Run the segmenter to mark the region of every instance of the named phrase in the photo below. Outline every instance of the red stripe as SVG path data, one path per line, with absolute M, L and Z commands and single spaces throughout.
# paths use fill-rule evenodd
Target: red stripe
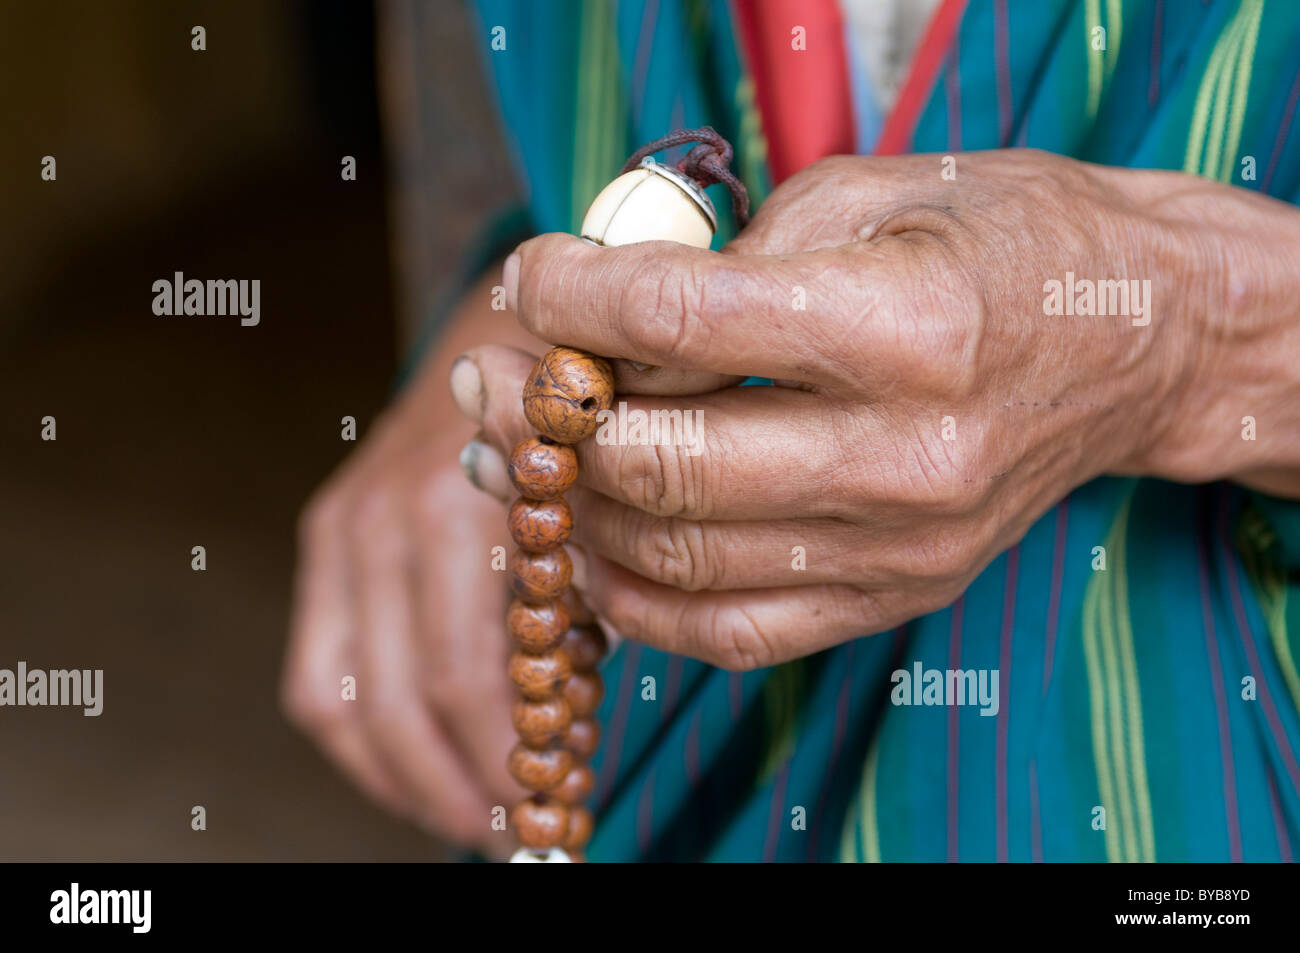
M 909 73 L 882 133 L 875 153 L 881 155 L 894 155 L 910 150 L 917 122 L 933 90 L 947 54 L 954 42 L 967 0 L 945 0 L 932 18 L 920 47 L 913 59 Z
M 1261 191 L 1268 192 L 1282 147 L 1290 130 L 1300 88 L 1300 73 L 1298 73 L 1293 83 L 1287 105 L 1274 144 L 1268 167 L 1260 186 Z
M 1042 696 L 1046 697 L 1054 662 L 1054 653 L 1059 621 L 1059 610 L 1064 572 L 1064 560 L 1067 531 L 1068 498 L 1061 501 L 1058 506 L 1055 533 L 1055 541 L 1046 630 L 1044 663 L 1043 667 Z
M 736 18 L 767 137 L 770 169 L 776 184 L 820 158 L 836 154 L 853 153 L 856 139 L 842 15 L 837 0 L 735 0 Z M 802 30 L 804 49 L 795 48 L 796 30 Z
M 1009 67 L 1009 37 L 1007 0 L 997 0 L 994 9 L 994 34 L 997 86 L 999 145 L 1004 147 L 1009 144 L 1012 112 L 1012 97 Z
M 1150 60 L 1150 66 L 1151 78 L 1148 93 L 1148 106 L 1154 106 L 1158 98 L 1160 72 L 1163 11 L 1163 0 L 1156 0 L 1154 14 Z
M 1007 569 L 1004 596 L 1000 654 L 999 705 L 995 760 L 996 839 L 998 861 L 1006 863 L 1009 858 L 1008 804 L 1007 797 L 1008 778 L 1007 774 L 1009 717 L 1008 706 L 1011 666 L 1011 648 L 1014 629 L 1014 615 L 1018 575 L 1019 549 L 1019 543 L 1008 550 Z
M 948 862 L 958 862 L 959 853 L 959 706 L 951 705 L 948 712 L 947 779 L 947 806 Z M 961 669 L 961 644 L 964 595 L 953 604 L 950 634 L 949 657 L 949 668 Z

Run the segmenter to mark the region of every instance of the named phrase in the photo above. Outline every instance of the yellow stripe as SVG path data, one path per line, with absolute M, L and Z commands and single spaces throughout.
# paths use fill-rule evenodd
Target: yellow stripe
M 1111 767 L 1111 757 L 1107 740 L 1105 716 L 1104 674 L 1101 670 L 1097 640 L 1097 620 L 1099 581 L 1099 573 L 1095 572 L 1086 589 L 1083 609 L 1082 638 L 1088 677 L 1091 729 L 1094 757 L 1102 806 L 1108 814 L 1114 811 L 1117 801 Z M 1103 837 L 1108 862 L 1120 860 L 1118 840 L 1108 815 Z
M 1088 95 L 1086 107 L 1087 114 L 1090 119 L 1096 116 L 1100 103 L 1104 62 L 1104 51 L 1095 50 L 1092 45 L 1092 35 L 1095 28 L 1102 25 L 1099 0 L 1085 0 L 1085 29 L 1084 38 L 1088 77 Z
M 1117 569 L 1115 564 L 1116 548 L 1115 530 L 1113 526 L 1106 540 L 1109 568 L 1100 585 L 1098 612 L 1098 621 L 1106 681 L 1106 704 L 1109 715 L 1109 740 L 1113 757 L 1116 782 L 1119 835 L 1122 841 L 1124 862 L 1134 862 L 1137 858 L 1137 842 L 1134 822 L 1136 811 L 1133 805 L 1129 774 L 1129 764 L 1125 741 L 1123 701 L 1119 668 L 1119 651 L 1114 629 L 1112 573 Z M 1116 522 L 1123 516 L 1122 506 Z
M 1127 592 L 1126 547 L 1127 524 L 1131 510 L 1132 495 L 1124 504 L 1116 529 L 1117 545 L 1115 564 L 1116 616 L 1120 640 L 1128 731 L 1128 741 L 1132 760 L 1134 796 L 1137 804 L 1137 825 L 1143 853 L 1138 859 L 1144 862 L 1155 862 L 1154 829 L 1145 759 L 1142 707 Z
M 1229 44 L 1216 84 L 1211 115 L 1211 125 L 1207 137 L 1204 161 L 1197 173 L 1204 176 L 1217 176 L 1230 103 L 1231 84 L 1232 74 L 1239 57 L 1244 36 L 1244 21 L 1240 15 L 1243 8 L 1239 6 L 1238 13 L 1234 17 L 1227 30 Z
M 1218 175 L 1219 181 L 1230 182 L 1236 164 L 1242 126 L 1248 98 L 1250 81 L 1253 71 L 1255 49 L 1264 5 L 1263 0 L 1249 0 L 1250 11 L 1247 29 L 1241 52 L 1237 60 L 1230 127 L 1223 163 Z
M 1230 26 L 1221 33 L 1209 60 L 1198 91 L 1184 159 L 1183 172 L 1191 174 L 1200 174 L 1200 161 L 1206 142 L 1206 126 L 1215 82 L 1221 70 L 1231 39 L 1231 30 Z

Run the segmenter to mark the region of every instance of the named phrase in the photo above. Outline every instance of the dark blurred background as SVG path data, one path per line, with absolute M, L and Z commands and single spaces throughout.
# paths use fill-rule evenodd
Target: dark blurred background
M 290 608 L 296 515 L 306 497 L 356 445 L 340 439 L 340 417 L 353 415 L 362 440 L 392 393 L 396 368 L 456 270 L 460 250 L 485 215 L 511 198 L 509 171 L 479 64 L 479 25 L 459 3 L 250 0 L 6 3 L 0 32 L 0 490 L 0 668 L 104 668 L 104 713 L 88 719 L 79 708 L 0 708 L 0 860 L 210 860 L 427 859 L 439 855 L 436 843 L 368 806 L 281 718 L 275 697 Z M 154 279 L 186 277 L 261 279 L 261 323 L 242 328 L 237 317 L 157 317 L 151 312 Z M 191 830 L 192 806 L 206 807 L 207 831 Z M 41 441 L 41 419 L 56 417 L 57 441 Z M 191 548 L 206 547 L 207 571 L 191 570 Z M 356 157 L 357 181 L 340 179 L 344 155 Z M 191 50 L 191 28 L 205 27 L 207 51 Z M 41 160 L 57 160 L 57 180 L 41 181 Z

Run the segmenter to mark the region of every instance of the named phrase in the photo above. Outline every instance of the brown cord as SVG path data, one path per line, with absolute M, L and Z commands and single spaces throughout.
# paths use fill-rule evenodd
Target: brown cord
M 663 150 L 688 143 L 697 143 L 676 166 L 678 170 L 695 182 L 703 189 L 714 184 L 724 184 L 731 194 L 733 213 L 739 230 L 749 223 L 749 199 L 745 186 L 729 167 L 734 154 L 731 144 L 711 127 L 706 126 L 692 130 L 680 130 L 666 135 L 638 149 L 626 162 L 622 172 L 626 173 L 633 170 L 647 157 Z

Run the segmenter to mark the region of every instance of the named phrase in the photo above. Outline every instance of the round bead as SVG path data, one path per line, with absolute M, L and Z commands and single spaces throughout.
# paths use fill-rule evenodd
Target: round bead
M 570 806 L 581 805 L 591 794 L 594 788 L 595 778 L 593 770 L 584 762 L 574 764 L 559 784 L 549 791 L 550 795 L 557 800 Z
M 562 596 L 562 601 L 569 613 L 572 625 L 590 625 L 596 622 L 595 616 L 575 590 L 571 588 Z
M 542 797 L 533 797 L 520 802 L 514 809 L 511 816 L 511 822 L 519 841 L 523 846 L 536 850 L 544 850 L 561 846 L 568 834 L 568 810 L 566 806 Z
M 564 499 L 541 501 L 520 498 L 511 505 L 508 516 L 508 526 L 513 539 L 521 549 L 539 553 L 555 549 L 568 540 L 573 526 L 572 512 Z
M 569 620 L 568 612 L 563 603 L 557 600 L 530 604 L 520 599 L 513 599 L 507 611 L 507 627 L 510 634 L 525 651 L 536 654 L 550 651 L 562 643 Z
M 509 676 L 525 698 L 534 701 L 541 701 L 559 693 L 564 682 L 571 674 L 570 662 L 562 650 L 557 649 L 540 654 L 532 654 L 518 651 L 511 654 L 508 667 Z
M 583 351 L 565 347 L 556 347 L 547 352 L 538 362 L 526 382 L 523 393 L 524 414 L 528 421 L 542 434 L 562 444 L 574 444 L 592 435 L 598 427 L 597 414 L 612 407 L 614 391 L 613 371 L 607 361 Z
M 598 625 L 574 625 L 564 636 L 563 647 L 571 662 L 571 666 L 575 672 L 585 672 L 594 670 L 603 658 L 607 649 L 607 639 Z
M 594 819 L 591 811 L 584 807 L 578 806 L 569 808 L 568 829 L 563 844 L 567 851 L 572 852 L 580 851 L 591 838 L 594 828 Z
M 563 693 L 571 708 L 575 718 L 587 718 L 597 710 L 603 698 L 604 692 L 603 680 L 599 674 L 594 672 L 576 672 L 570 676 L 563 689 Z
M 544 748 L 557 743 L 565 743 L 572 720 L 572 711 L 563 696 L 558 694 L 550 698 L 539 701 L 530 701 L 526 699 L 516 699 L 512 709 L 512 720 L 516 731 L 524 743 L 535 748 Z
M 530 553 L 519 549 L 511 556 L 511 589 L 518 598 L 530 603 L 544 602 L 556 599 L 569 585 L 572 574 L 572 564 L 568 554 L 563 548 L 543 553 Z
M 589 759 L 598 749 L 601 735 L 599 723 L 592 719 L 585 718 L 574 720 L 570 727 L 566 740 L 566 746 L 580 758 Z
M 648 162 L 620 176 L 606 186 L 589 207 L 580 230 L 581 236 L 602 245 L 615 246 L 651 240 L 673 241 L 699 248 L 708 248 L 715 230 L 711 202 L 681 174 L 671 167 Z
M 512 776 L 521 786 L 536 791 L 548 791 L 563 782 L 573 766 L 573 753 L 567 749 L 560 747 L 541 749 L 530 748 L 521 742 L 514 746 L 508 758 L 508 768 Z
M 520 441 L 513 450 L 507 469 L 508 476 L 515 487 L 522 496 L 531 500 L 545 501 L 558 498 L 572 486 L 577 477 L 577 460 L 575 450 L 544 437 L 531 437 Z

